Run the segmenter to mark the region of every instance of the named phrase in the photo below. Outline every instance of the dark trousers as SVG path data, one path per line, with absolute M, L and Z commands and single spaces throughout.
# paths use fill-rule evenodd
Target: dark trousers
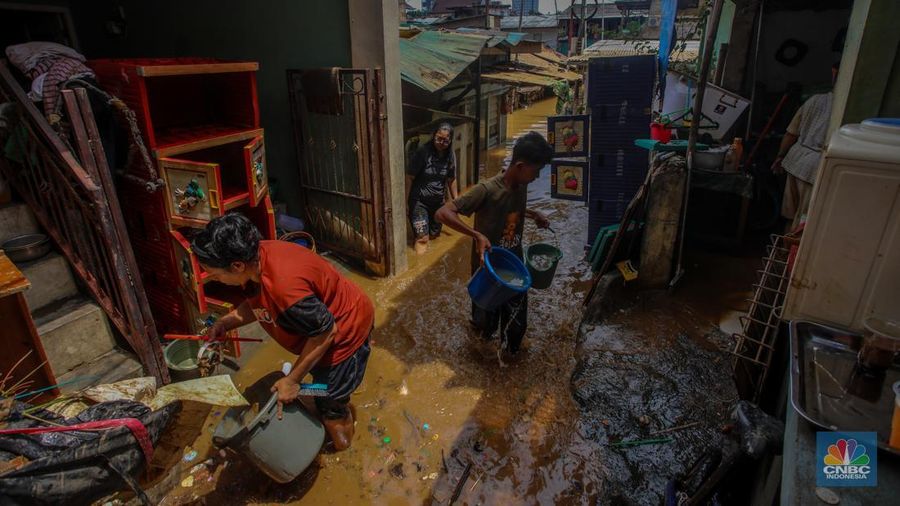
M 514 353 L 519 350 L 527 328 L 527 293 L 515 297 L 496 310 L 488 312 L 472 303 L 472 322 L 481 333 L 483 338 L 490 340 L 499 327 L 501 342 L 505 343 L 509 352 Z
M 345 418 L 349 412 L 348 405 L 351 395 L 360 385 L 364 376 L 370 352 L 369 338 L 355 353 L 338 364 L 315 367 L 310 371 L 314 382 L 327 384 L 327 396 L 314 398 L 316 406 L 323 418 L 332 420 Z

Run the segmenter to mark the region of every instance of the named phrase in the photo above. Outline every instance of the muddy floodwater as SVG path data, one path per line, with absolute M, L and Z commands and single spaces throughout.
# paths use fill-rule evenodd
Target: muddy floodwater
M 698 452 L 723 440 L 719 428 L 735 396 L 730 377 L 727 336 L 744 304 L 754 267 L 743 259 L 721 260 L 708 255 L 688 255 L 686 276 L 676 298 L 657 291 L 626 297 L 625 305 L 600 321 L 582 321 L 583 302 L 593 277 L 585 260 L 587 209 L 583 203 L 551 199 L 548 168 L 528 189 L 528 206 L 549 216 L 554 233 L 538 230 L 527 220 L 524 235 L 525 246 L 544 241 L 563 252 L 550 288 L 529 291 L 528 326 L 521 353 L 513 357 L 499 351 L 499 340 L 483 341 L 469 325 L 470 301 L 465 287 L 470 276 L 471 239 L 447 228 L 422 257 L 409 250 L 410 270 L 389 279 L 368 278 L 337 263 L 339 268 L 370 295 L 377 309 L 373 346 L 364 382 L 352 398 L 357 424 L 351 449 L 337 454 L 326 449 L 298 479 L 286 484 L 275 483 L 244 458 L 212 447 L 210 438 L 225 409 L 188 403 L 158 449 L 154 470 L 144 484 L 160 504 L 449 504 L 455 496 L 455 504 L 659 504 L 666 481 L 693 461 Z M 546 133 L 546 117 L 554 111 L 554 99 L 511 114 L 508 125 L 509 142 L 490 151 L 481 178 L 498 173 L 508 160 L 514 137 L 531 129 Z M 232 376 L 240 390 L 295 358 L 269 339 L 245 357 L 243 367 Z M 615 443 L 662 433 L 666 436 L 660 445 L 616 449 Z
M 163 502 L 167 504 L 198 502 L 209 504 L 281 503 L 330 504 L 447 504 L 467 466 L 470 474 L 455 504 L 587 504 L 598 493 L 600 461 L 592 454 L 595 445 L 586 439 L 568 384 L 574 367 L 575 336 L 591 275 L 583 260 L 587 213 L 583 204 L 549 199 L 549 168 L 529 187 L 529 206 L 548 215 L 556 234 L 536 230 L 532 222 L 526 222 L 525 243 L 550 242 L 564 251 L 551 288 L 531 291 L 529 298 L 529 327 L 520 354 L 512 358 L 498 354 L 498 340 L 482 341 L 469 326 L 470 301 L 465 288 L 469 278 L 471 240 L 445 227 L 426 255 L 416 256 L 410 248 L 410 271 L 388 279 L 371 279 L 345 269 L 345 273 L 366 290 L 377 306 L 374 345 L 363 384 L 352 398 L 358 424 L 351 449 L 338 453 L 325 453 L 297 480 L 284 486 L 271 481 L 249 463 L 229 453 L 222 457 L 210 444 L 210 434 L 225 410 L 214 408 L 181 415 L 180 423 L 200 433 L 189 445 L 198 454 L 192 464 L 212 457 L 204 484 L 178 482 Z M 509 142 L 490 151 L 482 178 L 501 171 L 515 135 L 532 130 L 546 133 L 546 116 L 554 112 L 555 100 L 547 100 L 509 116 Z M 233 379 L 240 389 L 293 358 L 272 341 L 260 346 Z M 190 424 L 189 417 L 206 416 L 205 421 Z

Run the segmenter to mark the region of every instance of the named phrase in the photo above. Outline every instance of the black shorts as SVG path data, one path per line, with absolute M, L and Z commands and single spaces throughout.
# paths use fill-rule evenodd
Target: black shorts
M 434 218 L 435 213 L 443 204 L 439 202 L 437 203 L 431 203 L 420 200 L 412 200 L 408 203 L 409 209 L 409 219 L 416 238 L 421 238 L 426 236 L 435 237 L 439 235 L 442 229 L 442 224 Z
M 321 416 L 326 419 L 340 419 L 346 417 L 351 394 L 358 388 L 363 379 L 370 353 L 369 337 L 361 347 L 356 350 L 354 354 L 337 364 L 329 366 L 315 367 L 310 371 L 314 382 L 328 384 L 327 396 L 314 398 L 316 406 Z

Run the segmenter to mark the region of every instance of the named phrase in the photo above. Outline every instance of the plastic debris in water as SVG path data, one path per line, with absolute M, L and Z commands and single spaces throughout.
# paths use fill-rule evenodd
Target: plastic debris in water
M 399 391 L 400 395 L 405 396 L 409 394 L 408 389 L 405 379 L 401 384 L 399 388 Z
M 383 443 L 386 444 L 392 443 L 391 442 L 391 438 L 389 436 L 385 436 L 383 439 Z
M 282 373 L 286 376 L 291 372 L 292 368 L 292 364 L 289 362 L 284 362 L 281 369 Z
M 196 450 L 192 450 L 186 453 L 185 453 L 183 458 L 184 462 L 191 462 L 196 459 L 198 453 Z
M 430 430 L 430 425 L 428 423 L 424 423 L 422 427 L 423 429 L 423 430 L 427 431 Z
M 187 477 L 181 482 L 181 486 L 184 488 L 188 488 L 192 487 L 194 483 L 194 479 L 193 475 Z
M 553 267 L 554 257 L 551 256 L 538 254 L 529 257 L 529 262 L 532 267 L 536 270 L 540 271 L 544 271 L 548 270 Z
M 437 479 L 438 475 L 438 473 L 436 472 L 434 472 L 430 474 L 422 477 L 422 481 L 429 480 L 433 480 Z

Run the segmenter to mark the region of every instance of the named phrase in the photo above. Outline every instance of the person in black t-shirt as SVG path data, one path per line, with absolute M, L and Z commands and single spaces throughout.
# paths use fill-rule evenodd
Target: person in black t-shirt
M 407 179 L 411 181 L 408 202 L 409 219 L 416 237 L 415 248 L 417 253 L 421 254 L 427 251 L 428 242 L 440 235 L 442 224 L 434 218 L 434 214 L 444 203 L 448 189 L 452 200 L 458 197 L 456 185 L 456 159 L 452 149 L 453 129 L 450 124 L 444 123 L 438 127 L 430 141 L 418 149 L 407 168 Z

